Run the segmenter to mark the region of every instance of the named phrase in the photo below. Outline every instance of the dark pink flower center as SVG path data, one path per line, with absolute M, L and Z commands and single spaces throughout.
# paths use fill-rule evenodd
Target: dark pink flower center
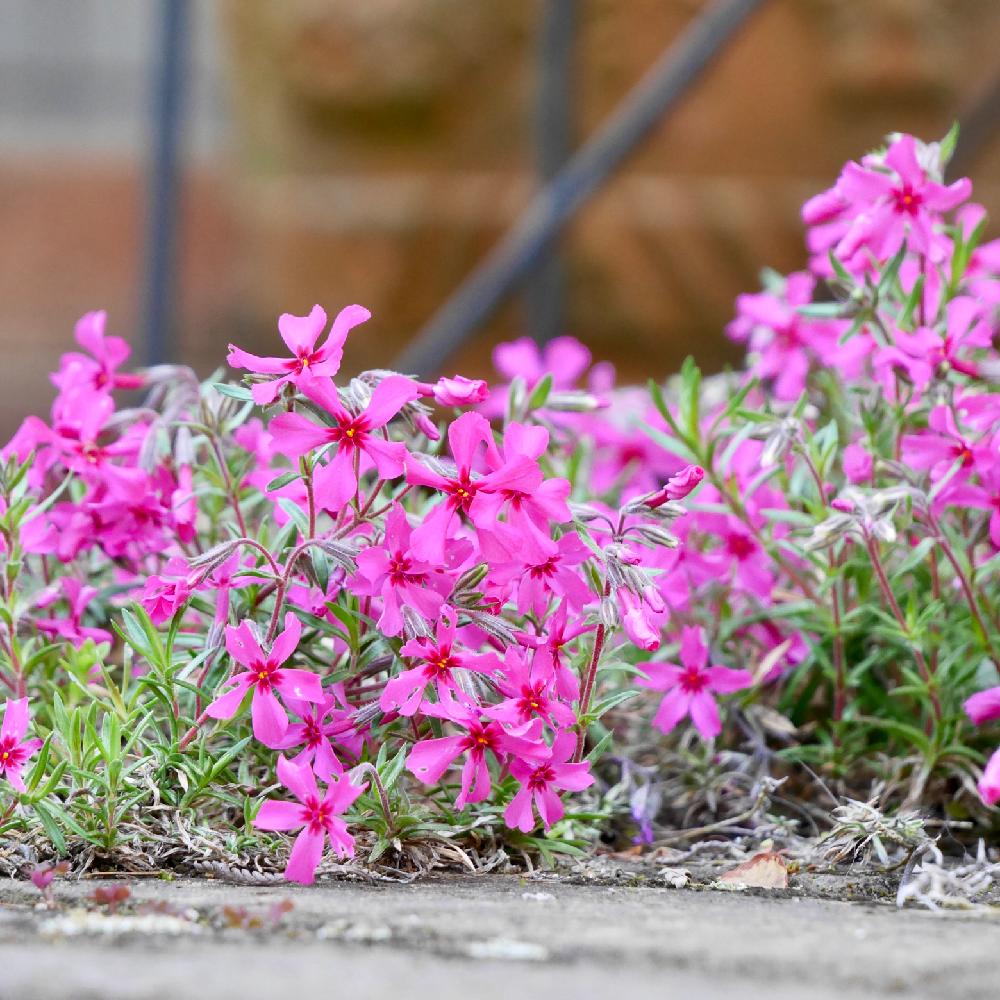
M 490 729 L 479 724 L 475 724 L 470 728 L 462 749 L 470 750 L 474 753 L 485 753 L 486 749 L 496 752 L 496 737 Z
M 919 210 L 922 203 L 922 195 L 914 190 L 911 185 L 905 183 L 902 187 L 894 189 L 892 193 L 895 201 L 895 206 L 897 213 L 915 216 Z
M 467 472 L 462 472 L 458 478 L 450 480 L 445 488 L 451 499 L 451 503 L 457 508 L 467 511 L 476 493 L 476 487 Z
M 328 433 L 330 439 L 343 447 L 356 448 L 362 446 L 367 438 L 369 429 L 367 422 L 363 416 L 339 418 L 336 426 L 329 428 Z
M 322 831 L 333 815 L 332 806 L 320 800 L 314 796 L 309 796 L 302 804 L 302 818 L 311 832 L 317 833 Z
M 304 729 L 305 741 L 308 747 L 314 748 L 320 745 L 323 739 L 323 734 L 318 722 L 312 718 L 307 718 L 304 722 Z
M 263 692 L 267 692 L 279 684 L 281 675 L 280 669 L 275 665 L 267 662 L 253 664 L 250 671 L 253 676 L 253 682 L 257 689 Z
M 23 762 L 26 755 L 23 749 L 11 735 L 0 740 L 0 773 L 11 767 L 19 767 Z
M 314 365 L 322 360 L 319 350 L 313 351 L 302 350 L 295 359 L 291 359 L 285 362 L 286 369 L 291 373 L 300 375 L 307 371 Z
M 544 686 L 541 681 L 533 685 L 524 683 L 521 688 L 521 696 L 518 700 L 517 706 L 521 717 L 530 717 L 537 713 L 543 712 L 547 703 L 547 699 L 543 691 Z
M 534 791 L 544 791 L 549 783 L 553 782 L 556 776 L 552 767 L 547 764 L 543 764 L 534 770 L 528 780 L 528 787 Z
M 696 667 L 689 667 L 684 670 L 679 679 L 680 686 L 686 692 L 690 694 L 697 694 L 706 688 L 708 684 L 708 679 L 706 674 L 700 669 Z
M 412 560 L 400 551 L 390 557 L 388 572 L 390 582 L 397 587 L 408 583 L 413 584 L 418 584 L 424 581 L 427 573 L 419 572 L 410 572 Z
M 534 565 L 530 568 L 530 576 L 534 579 L 541 579 L 548 578 L 554 575 L 557 569 L 558 561 L 558 557 L 552 557 L 543 563 Z
M 743 560 L 748 558 L 755 552 L 755 546 L 753 541 L 746 535 L 739 533 L 733 533 L 728 536 L 726 542 L 727 551 L 738 560 Z

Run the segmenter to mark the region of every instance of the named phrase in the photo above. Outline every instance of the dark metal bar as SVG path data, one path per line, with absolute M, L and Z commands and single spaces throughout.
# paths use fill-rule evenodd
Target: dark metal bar
M 573 74 L 572 70 L 577 0 L 544 0 L 538 57 L 538 100 L 535 117 L 537 164 L 541 180 L 546 184 L 555 177 L 569 158 L 573 145 Z M 542 252 L 526 289 L 529 334 L 540 344 L 562 332 L 565 320 L 565 291 L 564 268 L 558 244 L 558 237 L 554 237 Z
M 436 371 L 493 311 L 513 285 L 524 277 L 553 236 L 682 96 L 710 62 L 764 0 L 715 0 L 688 28 L 678 41 L 664 54 L 625 99 L 599 134 L 587 141 L 555 179 L 536 196 L 516 224 L 417 335 L 414 341 L 396 362 L 396 369 L 425 376 Z
M 180 147 L 189 20 L 189 0 L 161 0 L 159 5 L 158 54 L 152 77 L 153 130 L 147 194 L 148 208 L 145 255 L 146 283 L 144 296 L 145 358 L 150 366 L 169 360 L 172 354 L 173 315 L 176 263 L 176 245 L 179 193 Z

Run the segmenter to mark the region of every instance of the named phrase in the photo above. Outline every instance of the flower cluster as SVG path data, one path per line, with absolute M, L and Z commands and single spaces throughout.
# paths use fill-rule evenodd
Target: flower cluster
M 363 834 L 371 859 L 405 840 L 484 828 L 534 851 L 583 829 L 566 796 L 581 792 L 593 817 L 618 763 L 622 786 L 641 775 L 629 806 L 643 840 L 654 838 L 659 796 L 654 753 L 691 728 L 705 741 L 780 739 L 782 761 L 822 766 L 846 782 L 907 770 L 910 800 L 976 789 L 987 805 L 1000 800 L 1000 752 L 987 727 L 1000 719 L 997 571 L 1000 566 L 1000 366 L 995 344 L 1000 296 L 1000 243 L 983 243 L 984 217 L 967 181 L 944 182 L 953 137 L 934 145 L 895 135 L 805 206 L 809 269 L 786 277 L 766 272 L 764 291 L 739 297 L 728 334 L 749 351 L 744 372 L 703 379 L 692 361 L 667 385 L 616 388 L 614 371 L 572 338 L 504 344 L 494 354 L 502 385 L 456 376 L 429 383 L 383 369 L 340 377 L 345 339 L 370 316 L 361 306 L 278 319 L 285 357 L 228 350 L 242 383 L 201 384 L 187 368 L 124 372 L 127 344 L 105 334 L 103 313 L 85 316 L 56 376 L 51 420 L 29 417 L 0 454 L 0 679 L 13 693 L 4 721 L 2 774 L 49 831 L 62 825 L 109 850 L 125 812 L 143 801 L 212 809 L 233 824 L 233 803 L 254 788 L 241 825 L 273 846 L 271 832 L 297 831 L 286 875 L 311 882 L 327 844 L 347 858 Z M 658 733 L 640 765 L 629 744 L 640 714 Z M 28 790 L 21 774 L 28 756 L 41 748 Z M 267 797 L 274 774 L 295 801 Z M 141 391 L 145 400 L 123 408 L 116 393 Z M 39 737 L 27 740 L 29 696 Z M 597 766 L 613 739 L 616 755 Z
M 331 322 L 318 305 L 306 316 L 282 315 L 277 326 L 289 357 L 260 357 L 231 345 L 228 361 L 245 372 L 248 385 L 200 386 L 185 369 L 156 369 L 134 377 L 117 371 L 129 352 L 121 340 L 104 336 L 104 314 L 85 316 L 76 335 L 93 356 L 67 355 L 55 380 L 59 390 L 50 424 L 30 417 L 3 451 L 4 462 L 25 470 L 9 499 L 21 516 L 3 536 L 46 584 L 29 593 L 20 620 L 91 661 L 83 684 L 104 685 L 112 640 L 107 614 L 123 615 L 122 631 L 146 688 L 190 715 L 170 751 L 183 754 L 207 743 L 223 746 L 249 722 L 254 766 L 273 767 L 298 804 L 268 800 L 253 821 L 262 832 L 302 828 L 287 867 L 288 878 L 311 881 L 327 835 L 339 855 L 351 855 L 355 843 L 339 816 L 364 793 L 357 776 L 375 761 L 396 760 L 430 796 L 444 796 L 452 809 L 489 805 L 521 834 L 550 829 L 564 818 L 563 793 L 586 790 L 594 781 L 586 755 L 588 729 L 611 705 L 600 700 L 597 671 L 611 647 L 657 649 L 667 608 L 655 582 L 664 548 L 677 543 L 666 527 L 683 512 L 675 503 L 700 481 L 692 468 L 625 506 L 597 502 L 562 472 L 571 468 L 572 440 L 553 415 L 576 416 L 604 405 L 596 395 L 532 371 L 531 400 L 504 389 L 505 419 L 493 423 L 487 383 L 455 376 L 431 384 L 382 370 L 337 383 L 345 338 L 369 313 L 351 305 Z M 149 389 L 143 406 L 118 410 L 113 390 Z M 16 627 L 9 636 L 13 685 L 25 688 Z M 17 785 L 17 759 L 6 770 Z M 54 672 L 49 692 L 65 685 Z

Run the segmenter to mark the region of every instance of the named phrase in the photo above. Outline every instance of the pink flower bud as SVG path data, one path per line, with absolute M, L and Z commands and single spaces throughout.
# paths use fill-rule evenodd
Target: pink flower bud
M 433 386 L 432 393 L 437 403 L 446 406 L 466 406 L 481 403 L 490 395 L 486 382 L 482 380 L 471 380 L 459 375 L 449 378 L 443 377 Z
M 704 479 L 705 471 L 702 467 L 695 465 L 689 465 L 668 479 L 667 483 L 658 491 L 646 500 L 646 505 L 656 509 L 668 501 L 673 501 L 682 499 L 691 493 Z

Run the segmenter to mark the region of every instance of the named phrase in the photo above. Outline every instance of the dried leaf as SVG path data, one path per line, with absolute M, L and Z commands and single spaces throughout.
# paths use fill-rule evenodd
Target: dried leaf
M 718 882 L 770 889 L 783 889 L 788 887 L 788 872 L 786 863 L 780 855 L 774 852 L 766 851 L 755 855 L 749 860 L 721 876 Z

